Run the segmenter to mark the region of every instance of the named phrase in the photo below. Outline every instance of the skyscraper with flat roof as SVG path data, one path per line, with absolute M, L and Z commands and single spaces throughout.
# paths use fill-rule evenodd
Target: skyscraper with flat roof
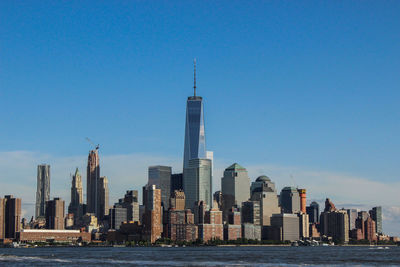
M 317 202 L 313 201 L 310 205 L 311 206 L 306 207 L 306 212 L 309 216 L 310 223 L 319 223 L 319 204 Z
M 46 228 L 48 229 L 63 230 L 64 228 L 65 205 L 65 202 L 59 198 L 55 198 L 52 200 L 50 200 L 46 202 Z
M 36 199 L 35 216 L 36 218 L 45 216 L 46 200 L 47 202 L 50 198 L 50 165 L 45 164 L 39 165 L 38 164 L 37 171 L 37 184 Z
M 373 207 L 371 211 L 370 212 L 371 217 L 375 222 L 376 229 L 376 233 L 381 234 L 383 233 L 382 226 L 382 207 L 380 206 L 376 207 Z
M 105 216 L 109 214 L 109 196 L 108 181 L 107 177 L 103 176 L 104 177 L 100 177 L 99 181 L 98 190 L 98 194 L 99 210 L 98 214 L 99 213 L 98 217 L 99 219 L 103 219 L 104 217 Z
M 16 239 L 16 233 L 20 231 L 21 227 L 21 198 L 15 198 L 11 195 L 7 195 L 3 198 L 0 198 L 0 239 L 8 238 L 12 239 Z
M 192 159 L 206 159 L 206 143 L 205 138 L 204 115 L 203 101 L 202 97 L 196 95 L 196 62 L 194 62 L 194 95 L 187 98 L 187 102 L 186 115 L 185 138 L 184 149 L 184 157 L 183 168 L 189 168 L 189 161 Z
M 186 198 L 186 208 L 189 208 L 193 210 L 196 201 L 204 201 L 207 206 L 210 207 L 212 206 L 212 192 L 211 169 L 211 161 L 208 159 L 191 159 L 187 168 L 184 168 L 183 176 L 184 180 L 183 186 Z
M 171 178 L 172 168 L 168 166 L 163 166 L 157 165 L 159 166 L 150 166 L 148 169 L 148 184 L 149 186 L 154 185 L 159 189 L 161 189 L 161 203 L 165 210 L 168 210 L 169 206 L 169 201 L 171 193 Z
M 234 206 L 241 208 L 243 202 L 247 201 L 250 197 L 250 180 L 246 169 L 240 165 L 235 163 L 224 170 L 224 175 L 221 179 L 221 189 L 223 202 L 222 206 L 223 216 L 223 220 L 227 221 L 228 217 L 228 213 L 230 209 Z
M 300 208 L 300 197 L 299 193 L 297 189 L 293 187 L 286 187 L 282 189 L 280 196 L 280 203 L 282 210 L 283 213 L 297 213 L 301 211 Z

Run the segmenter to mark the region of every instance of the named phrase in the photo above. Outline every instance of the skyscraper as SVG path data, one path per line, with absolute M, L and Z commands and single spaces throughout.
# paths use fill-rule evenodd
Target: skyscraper
M 55 198 L 52 200 L 50 200 L 46 202 L 46 228 L 48 229 L 63 230 L 64 228 L 65 202 L 59 198 Z
M 99 181 L 98 190 L 98 201 L 99 205 L 98 210 L 98 216 L 97 216 L 101 221 L 104 217 L 104 216 L 109 214 L 109 196 L 108 181 L 107 177 L 103 176 L 104 177 L 100 177 Z
M 148 169 L 148 184 L 149 186 L 154 185 L 159 189 L 161 189 L 161 199 L 162 205 L 166 211 L 169 207 L 169 200 L 171 193 L 171 176 L 172 168 L 168 166 L 163 166 L 157 165 L 159 166 L 150 166 Z
M 42 164 L 44 165 L 38 165 L 37 170 L 37 184 L 36 201 L 36 205 L 35 214 L 36 218 L 45 216 L 45 207 L 46 203 L 50 198 L 50 165 Z
M 282 210 L 283 213 L 296 213 L 300 212 L 300 197 L 299 193 L 297 189 L 293 187 L 286 187 L 282 189 L 280 196 L 280 203 Z
M 376 233 L 381 234 L 383 233 L 382 226 L 382 207 L 380 206 L 376 207 L 373 207 L 371 211 L 370 210 L 370 214 L 372 218 L 375 222 L 376 229 Z
M 306 207 L 306 211 L 309 216 L 310 223 L 319 223 L 319 204 L 317 202 L 313 201 L 310 205 L 311 206 Z
M 72 177 L 71 196 L 71 200 L 70 204 L 68 208 L 68 213 L 70 213 L 74 214 L 74 219 L 75 223 L 79 221 L 82 218 L 83 214 L 83 195 L 82 178 L 79 172 L 78 168 L 77 167 L 75 173 Z
M 100 170 L 99 161 L 98 148 L 90 151 L 88 156 L 87 175 L 87 212 L 95 214 L 98 218 L 99 214 L 99 206 L 98 197 L 99 199 L 98 192 L 98 188 L 100 177 Z
M 204 201 L 207 206 L 212 207 L 212 192 L 211 169 L 211 161 L 208 159 L 191 159 L 187 168 L 185 168 L 183 173 L 184 181 L 183 186 L 186 198 L 186 208 L 189 208 L 193 210 L 196 201 Z
M 273 214 L 280 214 L 281 210 L 279 206 L 279 202 L 276 190 L 274 184 L 268 176 L 262 175 L 257 178 L 255 182 L 252 183 L 251 190 L 252 190 L 251 197 L 251 201 L 258 201 L 260 206 L 260 221 L 261 225 L 266 226 L 271 226 L 271 218 Z
M 238 164 L 236 162 L 224 170 L 224 175 L 221 179 L 221 188 L 223 203 L 222 205 L 223 209 L 223 220 L 227 221 L 228 212 L 235 204 L 238 209 L 242 206 L 242 202 L 247 201 L 250 197 L 250 180 L 246 169 Z
M 204 114 L 202 97 L 196 95 L 196 62 L 194 62 L 194 95 L 187 98 L 187 102 L 186 115 L 185 138 L 184 149 L 184 157 L 183 168 L 189 168 L 189 161 L 192 159 L 206 159 L 206 146 L 205 137 L 204 118 Z
M 5 198 L 0 198 L 0 239 L 8 238 L 12 239 L 16 238 L 16 233 L 20 231 L 21 227 L 21 198 L 15 198 L 11 195 L 6 195 Z
M 153 243 L 161 237 L 162 229 L 162 223 L 161 200 L 161 190 L 157 189 L 155 185 L 150 185 L 152 186 L 147 186 L 146 191 L 146 198 L 144 203 L 145 207 L 145 213 L 143 221 L 144 228 L 146 239 Z

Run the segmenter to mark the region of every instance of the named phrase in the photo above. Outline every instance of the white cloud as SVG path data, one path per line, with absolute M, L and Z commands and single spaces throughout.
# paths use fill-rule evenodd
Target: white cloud
M 337 207 L 369 209 L 373 206 L 382 206 L 384 210 L 384 231 L 390 234 L 400 235 L 399 229 L 400 207 L 400 200 L 397 196 L 400 189 L 400 182 L 384 183 L 349 174 L 324 171 L 318 171 L 306 168 L 265 164 L 265 165 L 246 165 L 251 181 L 262 174 L 269 176 L 276 184 L 278 191 L 287 185 L 297 186 L 307 189 L 307 197 L 309 201 L 314 200 L 322 203 L 326 197 L 330 198 Z M 23 198 L 23 208 L 27 217 L 33 215 L 36 187 L 36 165 L 43 163 L 51 164 L 51 197 L 59 196 L 66 201 L 66 207 L 69 203 L 71 182 L 70 173 L 74 173 L 75 167 L 79 167 L 83 178 L 84 185 L 86 189 L 86 173 L 87 155 L 82 155 L 67 157 L 55 157 L 47 154 L 25 151 L 17 151 L 13 152 L 0 152 L 0 195 L 11 194 Z M 172 166 L 174 171 L 178 172 L 182 170 L 182 160 L 176 157 L 156 156 L 142 154 L 100 155 L 101 175 L 108 176 L 110 193 L 110 204 L 115 202 L 124 195 L 125 191 L 129 189 L 135 189 L 141 192 L 141 188 L 147 181 L 147 167 L 153 165 L 165 165 Z M 233 163 L 217 159 L 215 163 L 213 186 L 214 191 L 220 189 L 220 182 L 224 169 Z

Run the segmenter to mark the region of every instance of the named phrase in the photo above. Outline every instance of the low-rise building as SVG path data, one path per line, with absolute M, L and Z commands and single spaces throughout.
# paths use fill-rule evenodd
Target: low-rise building
M 61 230 L 39 229 L 23 229 L 17 233 L 17 240 L 20 242 L 68 242 L 72 243 L 85 242 L 91 242 L 91 234 L 86 232 L 82 232 L 78 230 Z

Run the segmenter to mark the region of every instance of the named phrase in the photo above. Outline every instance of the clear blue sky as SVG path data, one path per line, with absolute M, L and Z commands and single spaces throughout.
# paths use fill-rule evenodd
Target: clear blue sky
M 206 137 L 208 149 L 214 151 L 215 157 L 244 164 L 281 164 L 350 173 L 378 181 L 389 182 L 399 181 L 400 131 L 399 123 L 400 77 L 400 1 L 83 1 L 0 1 L 0 151 L 26 150 L 61 156 L 85 155 L 90 147 L 85 140 L 86 135 L 100 144 L 103 155 L 137 153 L 182 157 L 186 97 L 192 93 L 192 61 L 196 56 L 198 64 L 198 92 L 205 100 Z

